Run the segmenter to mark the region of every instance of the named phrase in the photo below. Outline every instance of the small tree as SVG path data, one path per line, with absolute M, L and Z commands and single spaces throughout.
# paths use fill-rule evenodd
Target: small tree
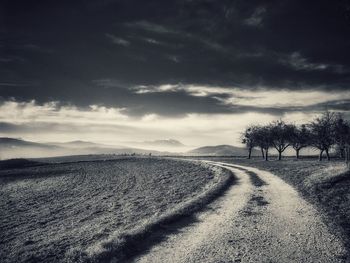
M 329 151 L 335 142 L 335 132 L 334 134 L 335 117 L 334 113 L 326 111 L 321 117 L 317 118 L 309 124 L 310 129 L 311 133 L 311 145 L 316 148 L 320 150 L 319 159 L 322 162 L 323 152 L 325 152 L 327 156 L 327 160 L 331 160 L 330 159 Z
M 251 157 L 251 155 L 252 149 L 256 146 L 257 141 L 256 140 L 257 126 L 252 125 L 248 127 L 242 135 L 242 143 L 245 144 L 248 150 L 248 159 L 252 158 Z
M 293 148 L 296 152 L 296 158 L 299 159 L 299 154 L 301 149 L 306 147 L 309 145 L 310 141 L 310 132 L 305 124 L 300 125 L 302 126 L 297 126 L 293 125 L 292 127 L 292 131 L 290 139 L 291 144 Z
M 259 147 L 261 151 L 262 158 L 265 159 L 265 155 L 264 151 L 265 147 L 265 140 L 263 132 L 262 134 L 263 126 L 255 126 L 254 133 L 255 147 Z
M 348 139 L 348 140 L 345 147 L 345 161 L 348 168 L 350 169 L 350 139 Z
M 340 158 L 344 159 L 346 157 L 345 155 L 345 151 L 346 145 L 349 139 L 350 128 L 350 124 L 346 121 L 343 118 L 341 114 L 337 114 L 335 118 L 334 131 L 335 136 L 334 139 L 339 152 Z
M 282 154 L 290 145 L 291 138 L 293 133 L 293 126 L 285 123 L 284 121 L 280 120 L 274 122 L 270 125 L 271 141 L 272 145 L 278 152 L 278 160 L 281 160 L 282 156 Z
M 269 149 L 272 145 L 271 134 L 271 127 L 269 126 L 259 126 L 258 128 L 257 126 L 255 138 L 256 138 L 256 145 L 258 145 L 261 149 L 263 157 L 267 162 L 268 160 L 269 154 L 268 156 Z

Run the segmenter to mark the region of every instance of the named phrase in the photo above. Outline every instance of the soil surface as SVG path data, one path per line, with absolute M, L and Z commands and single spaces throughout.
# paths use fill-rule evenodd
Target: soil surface
M 221 197 L 212 202 L 206 210 L 196 215 L 196 219 L 193 223 L 183 227 L 169 236 L 161 242 L 155 245 L 143 254 L 132 260 L 136 262 L 249 262 L 347 262 L 346 250 L 340 238 L 331 233 L 323 221 L 320 213 L 310 204 L 302 198 L 294 188 L 272 173 L 249 167 L 216 162 L 212 164 L 226 167 L 232 171 L 236 178 L 236 183 Z
M 154 158 L 139 158 L 135 157 L 104 161 L 81 162 L 46 165 L 16 169 L 0 170 L 0 263 L 25 262 L 68 262 L 70 258 L 75 258 L 92 246 L 100 243 L 116 233 L 122 234 L 147 222 L 149 218 L 155 217 L 175 208 L 183 202 L 190 200 L 216 183 L 216 176 L 213 171 L 202 165 L 189 161 Z M 20 160 L 11 163 L 28 163 Z

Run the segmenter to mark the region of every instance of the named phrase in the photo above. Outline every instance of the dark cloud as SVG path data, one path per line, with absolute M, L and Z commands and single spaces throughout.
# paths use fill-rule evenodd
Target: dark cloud
M 330 91 L 348 90 L 350 82 L 350 40 L 349 1 L 305 1 L 285 0 L 273 1 L 187 0 L 165 1 L 158 0 L 140 1 L 135 0 L 75 1 L 32 1 L 6 0 L 1 3 L 0 52 L 0 95 L 3 99 L 14 98 L 18 100 L 57 101 L 83 106 L 91 104 L 102 104 L 110 106 L 127 107 L 131 114 L 138 114 L 152 112 L 175 115 L 190 112 L 211 113 L 239 111 L 224 104 L 218 99 L 222 94 L 204 97 L 196 97 L 183 91 L 145 94 L 136 94 L 132 89 L 136 85 L 190 84 L 240 87 L 244 89 L 254 89 L 262 86 L 268 89 L 322 89 Z
M 303 108 L 303 110 L 312 111 L 320 111 L 329 110 L 338 111 L 342 112 L 349 111 L 350 107 L 350 100 L 336 100 L 334 101 L 330 101 L 322 103 L 315 104 L 307 107 Z

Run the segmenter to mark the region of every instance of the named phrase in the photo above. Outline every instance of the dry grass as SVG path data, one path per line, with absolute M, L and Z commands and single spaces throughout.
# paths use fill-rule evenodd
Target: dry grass
M 0 246 L 0 262 L 47 262 L 94 261 L 114 257 L 121 258 L 127 249 L 129 244 L 139 240 L 158 225 L 193 211 L 208 201 L 225 186 L 231 176 L 219 169 L 214 169 L 206 165 L 188 161 L 153 158 L 129 158 L 118 160 L 58 164 L 11 170 L 0 170 L 0 207 L 1 211 L 0 224 L 2 235 Z

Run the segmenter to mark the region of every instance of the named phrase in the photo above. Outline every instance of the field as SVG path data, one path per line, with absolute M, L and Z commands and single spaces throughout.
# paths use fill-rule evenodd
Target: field
M 114 160 L 64 163 L 14 169 L 6 169 L 0 170 L 0 227 L 1 231 L 0 256 L 0 262 L 65 262 L 82 260 L 87 261 L 109 253 L 120 251 L 120 247 L 127 246 L 125 238 L 141 233 L 151 226 L 156 224 L 159 218 L 170 219 L 172 215 L 187 209 L 194 209 L 189 204 L 199 196 L 204 196 L 213 189 L 220 188 L 228 177 L 223 170 L 193 161 L 151 158 L 123 158 Z
M 344 162 L 335 160 L 320 162 L 313 158 L 309 158 L 298 160 L 294 160 L 294 158 L 286 158 L 283 161 L 271 160 L 267 162 L 258 158 L 254 158 L 250 160 L 243 158 L 208 158 L 216 161 L 220 161 L 254 167 L 269 171 L 280 177 L 289 184 L 295 187 L 304 198 L 327 214 L 324 219 L 331 228 L 343 236 L 349 250 L 350 247 L 350 173 L 346 168 Z
M 141 157 L 114 157 L 110 159 L 100 155 L 97 161 L 84 157 L 86 161 L 77 161 L 75 157 L 64 163 L 54 163 L 65 159 L 47 159 L 52 163 L 44 164 L 30 161 L 16 160 L 0 163 L 0 227 L 1 231 L 0 250 L 0 262 L 89 262 L 128 258 L 149 234 L 164 227 L 168 223 L 202 208 L 232 182 L 232 176 L 228 171 L 191 158 L 184 160 L 169 158 Z M 348 190 L 350 186 L 350 176 L 343 163 L 336 161 L 321 163 L 313 159 L 295 160 L 291 157 L 281 161 L 272 160 L 267 162 L 257 158 L 250 160 L 240 158 L 202 157 L 204 159 L 255 167 L 272 172 L 297 189 L 304 198 L 325 212 L 324 220 L 331 229 L 342 235 L 350 249 L 350 194 Z

